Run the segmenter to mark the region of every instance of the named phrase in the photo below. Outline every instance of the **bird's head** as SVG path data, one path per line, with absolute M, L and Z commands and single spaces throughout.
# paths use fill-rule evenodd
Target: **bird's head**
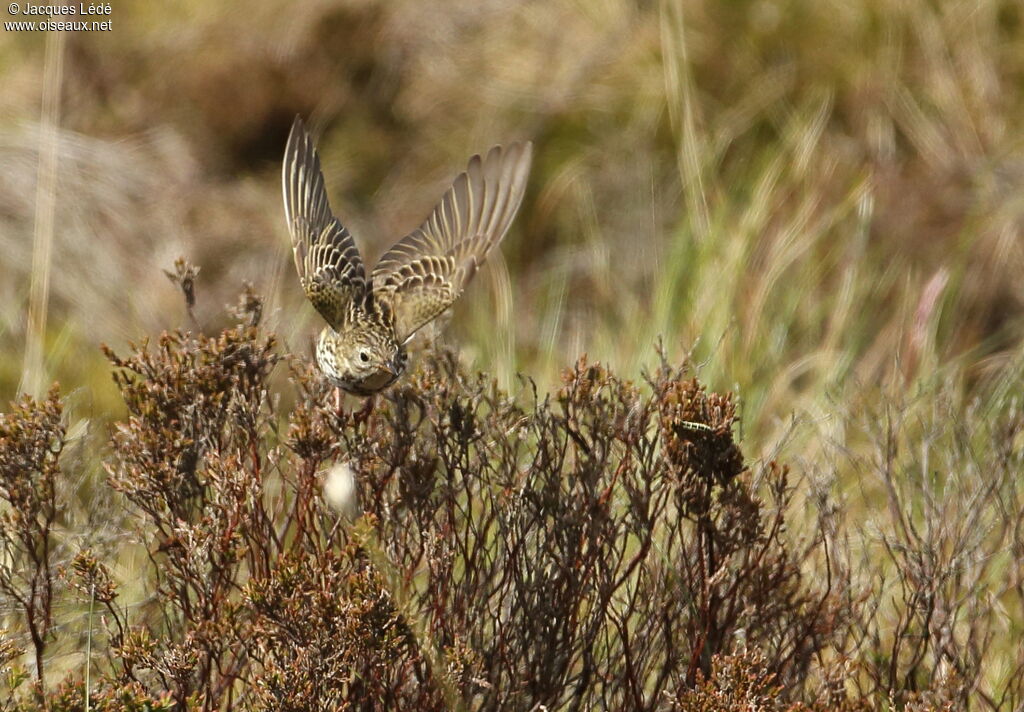
M 318 365 L 331 383 L 350 393 L 358 395 L 370 395 L 392 383 L 405 370 L 406 360 L 405 350 L 397 341 L 392 329 L 388 329 L 382 325 L 364 323 L 350 329 L 337 331 L 329 326 L 322 330 L 317 342 L 316 355 Z

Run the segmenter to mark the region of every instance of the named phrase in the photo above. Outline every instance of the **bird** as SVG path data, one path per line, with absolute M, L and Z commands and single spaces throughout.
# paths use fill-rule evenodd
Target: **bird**
M 395 382 L 406 370 L 408 344 L 417 331 L 438 317 L 454 303 L 490 253 L 504 237 L 522 201 L 532 161 L 532 143 L 521 141 L 491 148 L 485 155 L 474 155 L 423 223 L 393 244 L 368 272 L 352 235 L 331 210 L 316 147 L 300 116 L 295 117 L 286 146 L 282 170 L 284 208 L 298 277 L 306 296 L 326 322 L 315 343 L 315 362 L 334 389 L 339 411 L 342 392 L 369 398 Z

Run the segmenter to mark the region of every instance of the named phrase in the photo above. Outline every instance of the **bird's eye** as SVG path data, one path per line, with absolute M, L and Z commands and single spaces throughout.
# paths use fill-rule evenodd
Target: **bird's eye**
M 359 355 L 361 361 L 364 362 L 368 362 L 369 360 L 369 356 L 367 352 L 365 351 L 361 351 Z

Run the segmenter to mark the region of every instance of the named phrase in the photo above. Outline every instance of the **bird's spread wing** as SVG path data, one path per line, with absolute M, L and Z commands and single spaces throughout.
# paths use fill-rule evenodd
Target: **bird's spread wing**
M 364 266 L 352 236 L 333 214 L 330 208 L 317 153 L 312 141 L 300 118 L 296 116 L 287 144 L 283 166 L 283 184 L 285 215 L 290 232 L 296 268 L 305 293 L 315 307 L 333 328 L 338 328 L 343 321 L 351 302 L 367 298 L 367 287 Z
M 427 220 L 416 230 L 399 241 L 383 255 L 372 273 L 374 297 L 390 307 L 394 315 L 396 335 L 402 343 L 451 305 L 485 259 L 490 249 L 501 240 L 513 219 L 522 199 L 531 162 L 532 148 L 531 143 L 515 143 L 503 148 L 494 146 L 483 159 L 478 154 L 470 160 L 467 170 L 459 175 Z

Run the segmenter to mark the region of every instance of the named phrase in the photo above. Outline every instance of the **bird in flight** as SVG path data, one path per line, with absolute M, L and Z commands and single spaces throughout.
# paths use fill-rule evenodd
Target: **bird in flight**
M 406 346 L 415 333 L 452 305 L 490 252 L 505 235 L 522 200 L 531 163 L 532 149 L 530 142 L 493 147 L 485 156 L 473 155 L 465 172 L 459 174 L 425 222 L 386 251 L 368 275 L 354 239 L 330 208 L 316 147 L 300 118 L 296 117 L 287 143 L 283 165 L 284 206 L 298 275 L 304 292 L 327 323 L 317 339 L 315 354 L 318 366 L 332 385 L 353 395 L 370 396 L 394 382 L 404 372 L 407 361 Z

